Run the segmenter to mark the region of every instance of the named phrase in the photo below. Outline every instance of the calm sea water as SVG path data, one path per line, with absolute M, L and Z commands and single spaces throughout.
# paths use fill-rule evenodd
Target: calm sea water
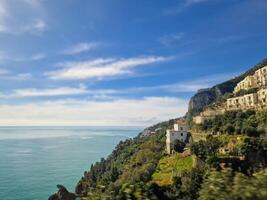
M 75 186 L 85 170 L 88 170 L 91 164 L 110 154 L 118 142 L 137 135 L 142 128 L 124 127 L 44 127 L 0 127 L 0 200 L 46 200 L 49 196 L 56 191 L 56 184 L 64 184 L 70 191 L 74 191 Z

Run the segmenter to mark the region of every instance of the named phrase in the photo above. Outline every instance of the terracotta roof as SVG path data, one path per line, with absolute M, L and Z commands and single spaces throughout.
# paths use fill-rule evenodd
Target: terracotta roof
M 176 124 L 181 125 L 186 125 L 186 122 L 182 120 L 178 120 L 177 119 Z

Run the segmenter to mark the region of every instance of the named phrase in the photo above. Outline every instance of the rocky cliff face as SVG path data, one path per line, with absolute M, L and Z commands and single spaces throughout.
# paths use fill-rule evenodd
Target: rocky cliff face
M 57 185 L 58 191 L 58 192 L 52 195 L 47 199 L 49 200 L 75 200 L 77 196 L 73 193 L 69 192 L 63 185 Z
M 233 92 L 234 88 L 238 82 L 239 82 L 247 76 L 252 74 L 258 69 L 262 67 L 267 65 L 267 59 L 264 59 L 264 60 L 253 67 L 246 72 L 232 79 L 219 84 L 207 89 L 204 89 L 200 90 L 190 99 L 188 112 L 187 115 L 188 119 L 190 119 L 201 112 L 205 106 L 209 105 L 216 101 L 218 98 L 226 93 L 230 93 Z

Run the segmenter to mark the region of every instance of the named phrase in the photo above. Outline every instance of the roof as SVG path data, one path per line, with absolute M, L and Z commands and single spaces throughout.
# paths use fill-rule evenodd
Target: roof
M 186 125 L 186 122 L 182 120 L 178 120 L 177 119 L 176 124 L 181 125 Z

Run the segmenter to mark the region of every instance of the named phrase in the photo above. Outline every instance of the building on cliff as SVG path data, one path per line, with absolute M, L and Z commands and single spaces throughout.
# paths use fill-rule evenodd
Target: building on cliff
M 193 122 L 196 124 L 201 124 L 217 115 L 222 115 L 225 111 L 238 110 L 251 110 L 249 109 L 259 110 L 263 109 L 267 107 L 267 66 L 265 66 L 255 71 L 255 73 L 246 77 L 236 85 L 233 92 L 235 96 L 227 99 L 225 105 L 224 103 L 224 108 L 216 106 L 216 104 L 207 109 L 206 109 L 197 116 L 193 117 Z M 243 93 L 243 95 L 239 94 Z
M 261 109 L 267 106 L 267 88 L 263 88 L 254 93 L 252 93 L 237 97 L 227 99 L 227 110 L 238 110 L 238 109 L 242 110 L 257 109 Z
M 186 142 L 186 141 L 188 137 L 188 127 L 185 122 L 185 121 L 178 120 L 174 125 L 173 129 L 167 129 L 166 132 L 166 145 L 167 153 L 170 154 L 173 152 L 173 146 L 175 141 L 178 140 L 183 141 L 181 142 Z
M 241 81 L 238 83 L 234 89 L 234 93 L 237 93 L 242 90 L 248 90 L 254 88 L 259 88 L 267 85 L 267 66 L 265 66 L 255 71 L 255 73 L 254 74 L 246 77 Z

